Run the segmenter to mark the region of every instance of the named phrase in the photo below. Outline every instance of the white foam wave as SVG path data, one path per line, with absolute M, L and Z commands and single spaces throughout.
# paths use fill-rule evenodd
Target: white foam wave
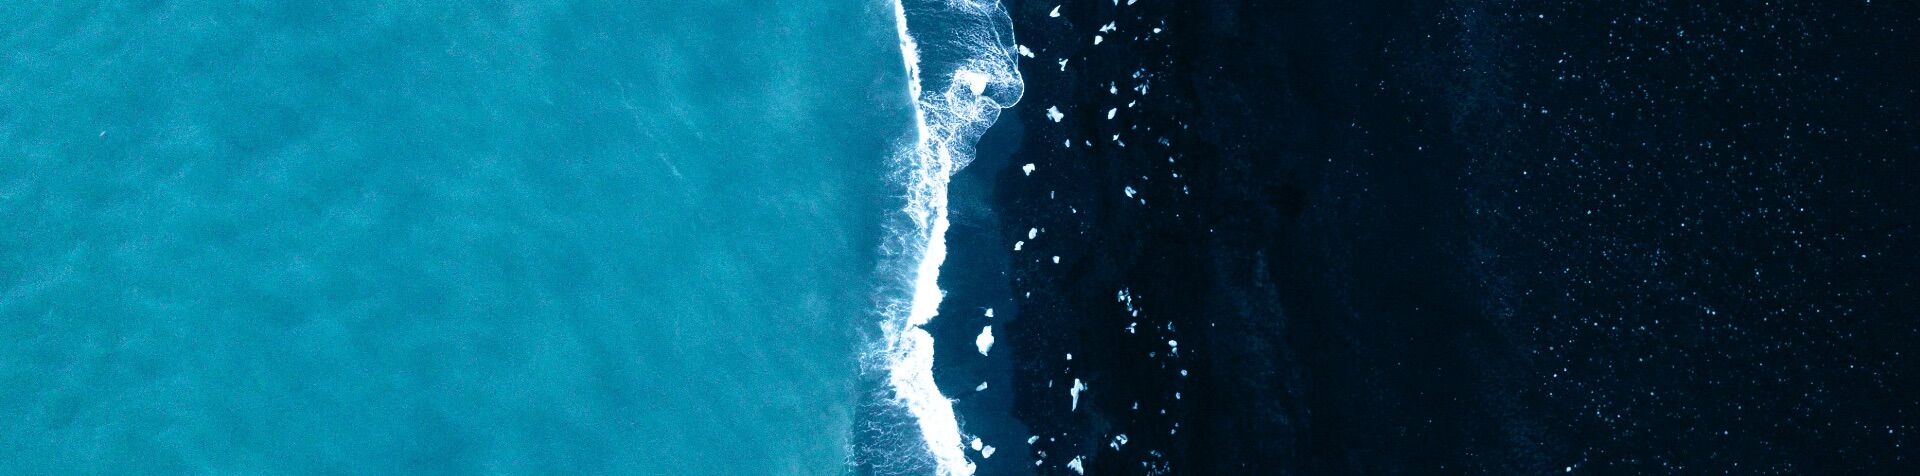
M 913 416 L 940 475 L 965 476 L 974 472 L 951 401 L 939 391 L 932 376 L 933 338 L 923 327 L 936 315 L 945 293 L 938 288 L 938 275 L 947 253 L 945 237 L 948 227 L 948 184 L 952 174 L 972 160 L 976 141 L 997 118 L 1000 110 L 1017 102 L 1023 92 L 1011 31 L 1011 21 L 1005 9 L 995 0 L 895 0 L 895 17 L 914 117 L 913 140 L 895 157 L 907 194 L 904 210 L 907 226 L 895 240 L 898 258 L 913 262 L 909 295 L 888 301 L 883 308 L 883 356 L 895 400 Z M 909 17 L 922 18 L 936 28 L 930 34 L 917 35 L 909 30 Z M 922 58 L 924 43 L 930 58 Z

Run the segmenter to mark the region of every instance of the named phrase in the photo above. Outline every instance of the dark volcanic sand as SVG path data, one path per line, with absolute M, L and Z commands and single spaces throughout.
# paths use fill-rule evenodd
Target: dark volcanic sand
M 998 136 L 1019 148 L 966 170 L 954 193 L 991 193 L 993 215 L 956 203 L 955 248 L 945 279 L 951 294 L 937 326 L 940 380 L 972 431 L 999 449 L 982 473 L 1064 473 L 1077 456 L 1089 474 L 1665 474 L 1899 474 L 1915 465 L 1920 289 L 1920 92 L 1920 6 L 1912 2 L 1755 2 L 1697 7 L 1658 1 L 1542 2 L 1342 0 L 1338 1 L 1096 0 L 1070 3 L 1011 2 L 1019 41 L 1037 55 L 1022 62 L 1028 91 Z M 992 358 L 973 351 L 974 334 L 991 321 L 999 338 Z M 1072 412 L 1068 390 L 1077 378 L 1089 386 Z

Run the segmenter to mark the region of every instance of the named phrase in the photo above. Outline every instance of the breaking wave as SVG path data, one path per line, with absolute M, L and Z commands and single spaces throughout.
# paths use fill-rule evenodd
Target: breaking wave
M 950 476 L 973 474 L 975 464 L 967 458 L 962 431 L 951 402 L 937 387 L 933 378 L 934 338 L 923 328 L 937 313 L 945 292 L 938 288 L 938 275 L 947 253 L 945 238 L 948 227 L 948 185 L 952 174 L 973 160 L 977 140 L 996 121 L 1002 109 L 1014 105 L 1023 94 L 1009 14 L 996 0 L 895 0 L 894 10 L 914 124 L 911 138 L 892 158 L 893 172 L 906 193 L 902 216 L 889 239 L 886 260 L 899 271 L 899 291 L 881 299 L 882 339 L 876 352 L 868 357 L 869 365 L 882 367 L 892 394 L 888 402 L 909 414 L 937 473 Z

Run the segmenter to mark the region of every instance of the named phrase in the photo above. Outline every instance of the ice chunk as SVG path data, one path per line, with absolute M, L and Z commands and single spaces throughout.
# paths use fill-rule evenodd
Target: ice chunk
M 955 73 L 955 78 L 960 81 L 966 84 L 972 93 L 977 96 L 983 93 L 990 78 L 985 74 L 967 70 L 962 70 Z
M 1032 163 L 1029 163 L 1022 166 L 1022 169 L 1025 175 L 1030 175 L 1037 169 L 1036 165 Z
M 1117 108 L 1110 108 L 1109 113 L 1108 111 L 1107 118 L 1110 120 L 1115 118 L 1117 114 Z
M 991 326 L 984 326 L 981 332 L 976 338 L 975 343 L 979 353 L 984 356 L 988 354 L 995 341 Z
M 1071 410 L 1077 411 L 1078 400 L 1082 392 L 1088 388 L 1082 381 L 1076 378 L 1073 386 L 1069 391 L 1071 399 Z
M 1057 123 L 1062 121 L 1065 115 L 1054 106 L 1050 106 L 1046 111 L 1047 117 L 1052 121 Z
M 982 449 L 984 445 L 982 440 L 976 436 L 970 441 L 969 446 L 973 449 L 977 451 Z
M 984 381 L 978 385 L 975 389 L 976 392 L 983 391 L 988 388 L 988 383 Z
M 1084 475 L 1085 471 L 1081 456 L 1077 456 L 1067 463 L 1067 467 L 1071 470 L 1080 475 Z
M 1048 16 L 1051 17 L 1056 18 L 1060 16 L 1060 6 L 1055 6 Z
M 1028 235 L 1028 239 L 1036 239 L 1038 231 L 1037 228 L 1030 228 Z
M 1018 45 L 1017 48 L 1018 54 L 1030 58 L 1034 58 L 1035 54 L 1027 47 L 1023 45 Z

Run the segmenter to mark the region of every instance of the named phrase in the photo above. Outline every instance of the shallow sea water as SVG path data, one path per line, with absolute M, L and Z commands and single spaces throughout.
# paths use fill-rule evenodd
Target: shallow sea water
M 886 162 L 912 128 L 890 4 L 858 1 L 240 2 L 19 2 L 0 7 L 0 265 L 0 437 L 0 462 L 53 473 L 322 472 L 745 474 L 837 474 L 851 452 L 863 329 L 873 326 L 873 289 L 886 217 L 899 207 Z

